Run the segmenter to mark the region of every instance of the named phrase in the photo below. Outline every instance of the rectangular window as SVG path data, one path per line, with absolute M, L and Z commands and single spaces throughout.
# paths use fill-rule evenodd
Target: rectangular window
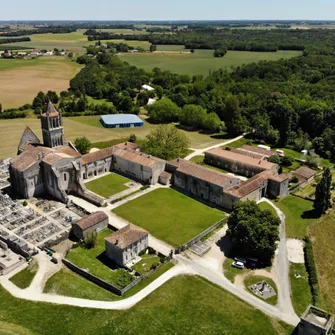
M 66 173 L 64 173 L 64 181 L 68 180 L 67 179 Z

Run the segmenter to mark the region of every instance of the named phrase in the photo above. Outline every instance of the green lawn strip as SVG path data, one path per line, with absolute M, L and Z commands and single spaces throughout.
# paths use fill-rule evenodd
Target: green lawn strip
M 209 165 L 205 163 L 204 162 L 204 156 L 198 155 L 200 156 L 195 156 L 190 159 L 190 161 L 191 161 L 207 168 L 209 168 L 213 170 L 215 170 L 219 172 L 225 173 L 229 173 L 229 171 L 222 169 L 219 168 L 214 166 Z
M 117 268 L 115 264 L 105 255 L 105 243 L 104 238 L 113 232 L 111 229 L 106 229 L 98 234 L 96 247 L 90 249 L 80 246 L 74 249 L 70 250 L 66 258 L 80 268 L 85 269 L 90 273 L 95 275 L 104 280 L 118 286 L 120 288 L 124 287 L 131 283 L 133 277 L 125 270 Z
M 286 217 L 286 234 L 288 238 L 298 238 L 302 239 L 307 233 L 307 229 L 312 223 L 316 221 L 313 210 L 313 202 L 291 195 L 286 197 L 275 203 L 284 213 Z
M 37 333 L 33 332 L 28 329 L 15 324 L 4 322 L 0 321 L 0 334 L 5 335 L 37 335 Z
M 223 264 L 223 270 L 225 277 L 233 283 L 234 283 L 235 279 L 236 276 L 239 275 L 247 273 L 253 271 L 244 267 L 244 269 L 239 269 L 232 266 L 232 264 L 234 261 L 234 259 L 228 258 L 227 257 Z
M 267 277 L 252 275 L 248 275 L 244 280 L 244 284 L 247 290 L 254 295 L 260 299 L 272 305 L 276 305 L 278 301 L 278 290 L 276 285 L 273 280 Z M 248 287 L 259 282 L 263 281 L 264 280 L 275 290 L 276 294 L 276 295 L 267 299 L 264 299 L 256 294 L 253 293 Z
M 308 280 L 308 275 L 304 264 L 290 263 L 290 274 L 289 272 L 291 287 L 291 293 L 292 301 L 294 309 L 298 316 L 302 315 L 305 310 L 309 304 L 312 304 L 312 297 L 310 288 Z M 298 270 L 301 277 L 296 279 L 295 275 Z
M 262 209 L 260 210 L 270 210 L 272 213 L 273 214 L 276 216 L 277 216 L 276 210 L 268 203 L 264 201 L 259 203 L 258 202 L 258 206 Z
M 89 182 L 85 183 L 85 185 L 89 190 L 106 198 L 118 193 L 119 193 L 129 188 L 125 185 L 125 184 L 131 181 L 130 180 L 120 175 L 113 173 L 112 173 L 103 177 L 93 180 Z
M 12 277 L 11 276 L 10 281 L 14 283 L 17 286 L 22 289 L 29 287 L 38 269 L 38 265 L 37 263 L 33 263 Z
M 208 228 L 225 217 L 225 213 L 217 209 L 211 208 L 187 196 L 172 189 L 157 189 L 123 205 L 113 210 L 113 212 L 130 222 L 145 229 L 158 238 L 165 241 L 173 246 L 182 245 Z
M 19 325 L 38 335 L 57 335 L 62 334 L 81 335 L 126 334 L 148 335 L 165 334 L 226 334 L 235 335 L 246 334 L 250 335 L 269 334 L 291 334 L 292 328 L 283 324 L 276 319 L 272 319 L 233 295 L 199 277 L 189 276 L 180 276 L 172 279 L 130 309 L 120 311 L 84 308 L 62 305 L 34 302 L 15 298 L 2 288 L 0 288 L 0 314 L 1 322 Z M 279 326 L 287 331 L 278 332 Z
M 145 254 L 141 256 L 142 260 L 135 264 L 132 268 L 134 270 L 141 274 L 145 274 L 146 272 L 150 271 L 152 265 L 155 264 L 160 263 L 160 257 L 157 256 L 152 254 Z
M 225 147 L 238 148 L 242 147 L 243 145 L 247 143 L 248 140 L 243 137 L 244 138 L 238 139 L 240 140 L 235 141 L 223 146 L 225 149 Z

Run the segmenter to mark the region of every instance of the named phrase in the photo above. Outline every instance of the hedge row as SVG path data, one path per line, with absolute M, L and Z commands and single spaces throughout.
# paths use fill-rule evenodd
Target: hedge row
M 310 241 L 309 237 L 305 237 L 304 239 L 305 243 L 304 252 L 306 269 L 308 273 L 309 281 L 309 283 L 311 290 L 313 302 L 314 305 L 318 305 L 320 294 L 318 280 L 317 272 L 314 258 L 312 242 Z

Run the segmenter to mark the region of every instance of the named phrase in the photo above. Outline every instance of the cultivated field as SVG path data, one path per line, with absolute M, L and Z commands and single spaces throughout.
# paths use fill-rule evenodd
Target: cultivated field
M 159 67 L 163 70 L 169 70 L 175 73 L 194 75 L 195 74 L 199 74 L 208 75 L 209 71 L 224 68 L 230 70 L 231 67 L 240 66 L 240 65 L 263 60 L 274 61 L 283 58 L 289 58 L 301 55 L 301 52 L 297 51 L 260 52 L 252 52 L 230 51 L 222 58 L 217 58 L 213 57 L 213 50 L 195 50 L 195 54 L 187 53 L 165 53 L 167 52 L 144 53 L 132 54 L 134 53 L 120 54 L 119 57 L 123 60 L 131 64 L 146 70 L 151 70 L 155 67 Z
M 66 57 L 54 57 L 46 57 L 33 60 L 18 60 L 14 59 L 4 60 L 0 60 L 0 103 L 6 108 L 19 107 L 27 103 L 32 103 L 32 101 L 39 91 L 43 91 L 54 90 L 58 93 L 69 88 L 69 80 L 73 78 L 81 69 L 80 65 L 67 59 Z
M 146 123 L 144 127 L 123 129 L 111 129 L 103 128 L 99 121 L 100 116 L 81 116 L 83 117 L 68 118 L 64 118 L 64 125 L 65 137 L 69 140 L 74 141 L 77 137 L 81 137 L 84 135 L 93 142 L 98 142 L 119 139 L 127 139 L 130 135 L 135 133 L 139 139 L 144 139 L 145 137 L 156 125 Z M 16 156 L 17 146 L 26 125 L 30 127 L 42 141 L 42 137 L 40 120 L 31 118 L 24 119 L 0 120 L 0 159 Z M 215 139 L 207 135 L 196 132 L 190 132 L 184 131 L 191 143 L 191 147 L 196 148 L 203 148 L 222 142 L 224 139 Z
M 165 241 L 173 246 L 182 245 L 226 216 L 223 212 L 209 207 L 183 194 L 171 189 L 158 189 L 125 204 L 113 210 L 114 213 L 124 218 L 128 221 L 145 229 L 158 238 Z
M 199 277 L 185 276 L 180 276 L 169 281 L 129 310 L 117 311 L 79 308 L 61 305 L 32 302 L 15 298 L 0 287 L 0 328 L 3 323 L 12 325 L 8 334 L 50 335 L 69 334 L 75 335 L 122 334 L 152 335 L 161 334 L 226 334 L 235 335 L 246 334 L 250 335 L 269 334 L 287 335 L 292 333 L 293 328 L 275 319 L 270 318 L 229 293 Z M 25 328 L 32 333 L 20 331 Z M 235 321 L 238 315 L 238 322 Z

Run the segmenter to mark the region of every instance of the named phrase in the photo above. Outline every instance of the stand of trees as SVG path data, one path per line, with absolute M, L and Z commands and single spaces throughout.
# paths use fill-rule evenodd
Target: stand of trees
M 0 44 L 19 43 L 17 42 L 29 42 L 31 41 L 30 37 L 20 37 L 18 38 L 0 38 Z
M 327 210 L 332 207 L 331 196 L 332 176 L 331 172 L 329 168 L 327 168 L 324 172 L 321 180 L 318 184 L 316 188 L 314 206 L 314 208 L 318 215 L 320 216 L 326 213 Z

